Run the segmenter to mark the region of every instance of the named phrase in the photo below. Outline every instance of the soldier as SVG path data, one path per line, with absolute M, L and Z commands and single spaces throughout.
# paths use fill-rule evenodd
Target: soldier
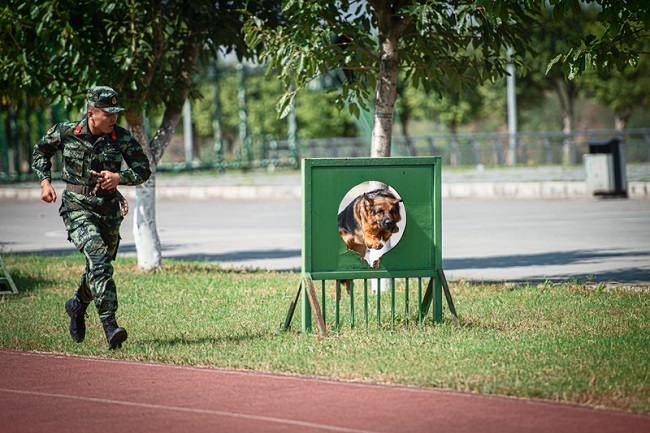
M 51 158 L 60 149 L 63 157 L 62 178 L 66 183 L 59 212 L 63 219 L 69 239 L 86 258 L 86 268 L 73 297 L 65 303 L 65 309 L 70 318 L 69 332 L 73 340 L 79 343 L 84 340 L 86 331 L 84 315 L 90 302 L 94 301 L 110 349 L 118 349 L 127 338 L 127 331 L 117 325 L 115 314 L 118 307 L 112 262 L 116 257 L 120 238 L 119 231 L 123 216 L 120 211 L 117 185 L 137 185 L 146 181 L 151 175 L 149 161 L 141 146 L 126 129 L 116 125 L 118 114 L 125 110 L 118 102 L 118 94 L 111 88 L 97 85 L 88 91 L 87 115 L 80 121 L 60 123 L 54 126 L 35 144 L 33 152 L 33 168 L 39 178 L 42 190 L 41 199 L 48 203 L 56 202 L 57 195 L 51 184 Z M 122 167 L 123 160 L 128 167 Z

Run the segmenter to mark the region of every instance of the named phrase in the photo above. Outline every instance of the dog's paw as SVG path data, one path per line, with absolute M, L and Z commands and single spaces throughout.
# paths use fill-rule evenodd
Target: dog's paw
M 366 247 L 369 249 L 379 250 L 383 248 L 384 245 L 382 241 L 380 240 L 374 242 L 370 241 L 366 243 Z

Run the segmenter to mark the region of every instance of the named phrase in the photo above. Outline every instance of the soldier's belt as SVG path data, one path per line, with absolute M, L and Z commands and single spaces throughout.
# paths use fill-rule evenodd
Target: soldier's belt
M 93 191 L 94 187 L 93 187 L 68 183 L 66 185 L 66 190 L 88 196 Z M 94 195 L 99 196 L 109 196 L 115 194 L 116 190 L 108 191 L 98 188 Z

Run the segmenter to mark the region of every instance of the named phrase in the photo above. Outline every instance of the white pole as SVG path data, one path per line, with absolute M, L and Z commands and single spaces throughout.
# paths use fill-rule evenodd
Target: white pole
M 507 79 L 507 116 L 509 137 L 510 155 L 510 165 L 514 166 L 517 162 L 516 149 L 517 151 L 517 115 L 515 85 L 515 68 L 513 62 L 511 61 L 512 49 L 508 47 L 507 56 L 508 60 L 507 69 L 508 74 Z

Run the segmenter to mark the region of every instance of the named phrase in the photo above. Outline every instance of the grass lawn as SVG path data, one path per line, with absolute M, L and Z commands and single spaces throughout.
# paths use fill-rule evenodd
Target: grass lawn
M 327 318 L 330 338 L 300 334 L 300 313 L 298 308 L 290 332 L 278 333 L 299 283 L 298 273 L 225 271 L 212 264 L 166 261 L 163 271 L 141 274 L 133 258 L 119 258 L 115 264 L 119 300 L 118 323 L 130 332 L 122 350 L 108 351 L 94 307 L 89 308 L 87 339 L 79 345 L 70 340 L 64 302 L 71 296 L 85 265 L 80 254 L 52 257 L 9 255 L 2 256 L 21 294 L 0 297 L 0 348 L 213 367 L 320 376 L 334 379 L 397 384 L 540 399 L 650 413 L 650 293 L 647 288 L 631 288 L 575 283 L 534 285 L 450 283 L 461 325 L 455 328 L 445 304 L 443 324 L 432 324 L 430 313 L 422 326 L 417 323 L 417 282 L 410 283 L 408 317 L 405 310 L 404 283 L 398 281 L 393 323 L 389 292 L 381 297 L 381 327 L 377 323 L 376 296 L 369 296 L 368 328 L 364 321 L 362 290 L 357 288 L 355 298 L 355 327 L 351 329 L 349 297 L 342 291 L 340 330 L 334 330 L 334 286 L 328 283 Z

